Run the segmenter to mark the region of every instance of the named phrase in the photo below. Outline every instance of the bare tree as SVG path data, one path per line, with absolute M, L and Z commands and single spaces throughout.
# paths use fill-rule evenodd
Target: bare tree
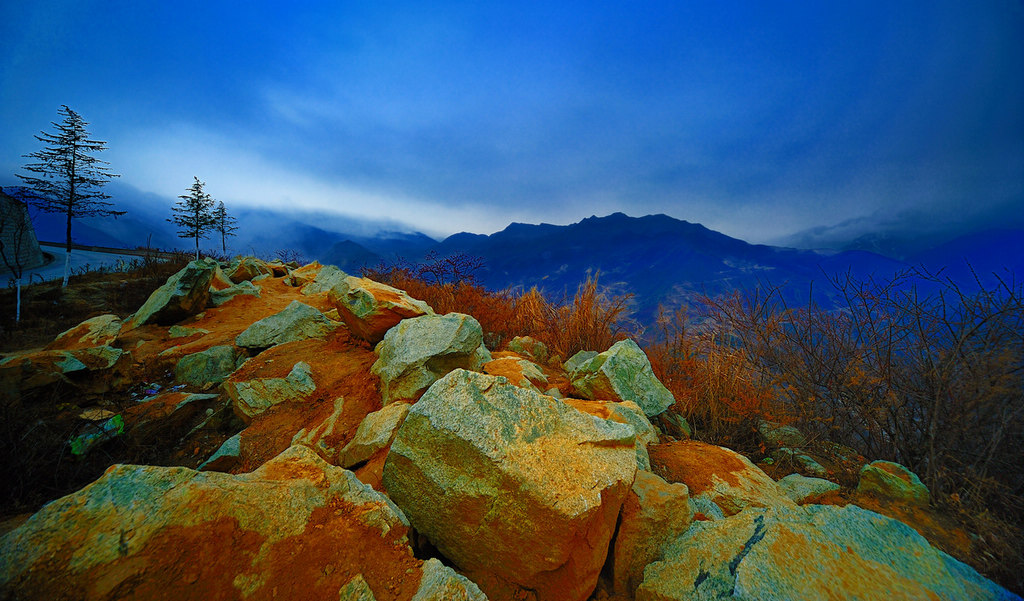
M 16 302 L 15 321 L 20 323 L 21 295 L 21 287 L 24 270 L 32 264 L 32 248 L 35 244 L 33 231 L 27 205 L 18 200 L 5 195 L 0 190 L 0 258 L 6 268 L 10 271 L 16 286 Z
M 62 286 L 67 286 L 70 273 L 70 261 L 72 246 L 72 221 L 77 218 L 90 217 L 119 216 L 125 212 L 112 209 L 113 204 L 104 201 L 111 197 L 100 190 L 112 177 L 120 177 L 110 172 L 105 163 L 92 155 L 105 149 L 106 142 L 90 139 L 82 117 L 64 104 L 58 112 L 64 118 L 60 123 L 52 122 L 57 133 L 42 132 L 35 138 L 46 145 L 44 149 L 24 156 L 39 161 L 25 165 L 24 169 L 36 175 L 18 175 L 30 189 L 29 193 L 31 202 L 45 212 L 60 213 L 66 215 L 66 250 L 64 276 Z
M 222 241 L 222 252 L 226 253 L 226 237 L 235 236 L 235 232 L 238 228 L 234 225 L 237 223 L 237 219 L 229 215 L 226 210 L 224 203 L 221 201 L 213 211 L 214 224 L 213 229 L 220 233 Z
M 179 226 L 178 236 L 182 238 L 195 238 L 195 259 L 199 260 L 199 240 L 206 237 L 208 233 L 214 229 L 215 225 L 213 210 L 214 201 L 210 195 L 204 192 L 205 183 L 194 177 L 194 182 L 189 189 L 189 194 L 179 196 L 180 201 L 172 208 L 174 215 L 168 221 Z

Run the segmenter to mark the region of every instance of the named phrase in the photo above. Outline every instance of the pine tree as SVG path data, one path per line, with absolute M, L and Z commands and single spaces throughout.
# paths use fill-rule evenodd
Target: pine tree
M 194 183 L 189 189 L 189 194 L 179 196 L 180 201 L 172 208 L 174 215 L 168 221 L 179 226 L 178 236 L 182 238 L 195 238 L 196 261 L 199 259 L 199 240 L 206 237 L 208 233 L 214 229 L 215 223 L 213 211 L 214 201 L 210 195 L 205 193 L 203 188 L 206 184 L 194 176 Z
M 224 203 L 221 200 L 213 211 L 214 225 L 213 229 L 221 234 L 222 242 L 222 252 L 226 253 L 226 237 L 235 236 L 234 232 L 238 229 L 235 225 L 237 223 L 237 219 L 227 214 Z
M 70 273 L 70 261 L 72 246 L 72 221 L 77 218 L 115 216 L 121 215 L 126 212 L 113 210 L 112 204 L 104 201 L 110 197 L 99 189 L 112 178 L 120 176 L 110 172 L 106 163 L 92 155 L 105 149 L 106 142 L 90 139 L 82 117 L 64 104 L 58 112 L 64 118 L 60 123 L 51 122 L 56 129 L 55 133 L 40 132 L 35 138 L 46 145 L 44 149 L 24 156 L 39 161 L 25 165 L 24 169 L 36 175 L 18 175 L 29 187 L 28 195 L 30 202 L 44 212 L 61 213 L 66 216 L 66 250 L 64 276 L 62 286 L 67 286 Z

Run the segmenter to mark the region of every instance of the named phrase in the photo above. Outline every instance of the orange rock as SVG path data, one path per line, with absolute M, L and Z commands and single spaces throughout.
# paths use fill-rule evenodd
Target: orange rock
M 338 310 L 341 318 L 353 334 L 374 344 L 382 340 L 386 332 L 402 320 L 435 313 L 425 302 L 410 298 L 404 291 L 364 278 L 348 276 L 328 291 L 328 298 Z
M 705 496 L 722 510 L 726 516 L 732 515 L 747 507 L 795 507 L 794 503 L 774 481 L 745 457 L 729 449 L 691 440 L 648 446 L 653 471 L 669 482 L 680 482 L 688 486 L 691 497 Z

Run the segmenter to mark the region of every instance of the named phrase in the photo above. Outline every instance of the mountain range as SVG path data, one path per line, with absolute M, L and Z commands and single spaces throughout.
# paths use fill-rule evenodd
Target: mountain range
M 857 278 L 887 278 L 915 266 L 946 276 L 966 289 L 997 283 L 996 276 L 1010 284 L 1016 273 L 1024 273 L 1024 229 L 988 230 L 956 238 L 898 258 L 864 250 L 817 250 L 750 244 L 696 224 L 663 215 L 632 217 L 619 213 L 601 217 L 594 216 L 570 225 L 513 223 L 492 235 L 457 233 L 439 242 L 419 232 L 392 229 L 396 224 L 314 214 L 285 214 L 277 210 L 244 208 L 235 214 L 239 222 L 238 237 L 228 239 L 228 252 L 271 257 L 284 250 L 292 257 L 335 265 L 348 272 L 402 260 L 418 262 L 431 252 L 442 257 L 461 252 L 482 259 L 484 265 L 475 275 L 487 288 L 527 290 L 535 286 L 554 299 L 572 295 L 579 284 L 594 275 L 611 292 L 633 294 L 636 317 L 650 319 L 661 304 L 669 311 L 701 294 L 715 295 L 762 286 L 778 286 L 788 304 L 806 304 L 811 282 L 823 282 L 826 277 L 848 273 Z M 150 246 L 154 248 L 188 247 L 164 216 L 166 202 L 144 195 L 135 196 L 125 217 L 77 220 L 72 228 L 75 241 L 80 244 L 120 247 Z M 59 215 L 39 214 L 33 218 L 39 240 L 62 241 L 65 226 Z M 829 286 L 815 285 L 815 301 L 828 305 L 834 300 Z M 202 248 L 219 252 L 219 240 L 205 240 Z

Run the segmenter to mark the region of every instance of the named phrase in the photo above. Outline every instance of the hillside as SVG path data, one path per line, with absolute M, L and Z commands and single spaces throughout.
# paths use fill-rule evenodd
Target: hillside
M 437 315 L 431 305 L 385 284 L 348 276 L 332 266 L 271 263 L 245 257 L 223 265 L 209 259 L 193 262 L 172 276 L 130 315 L 100 314 L 61 334 L 44 347 L 8 354 L 0 363 L 0 400 L 4 409 L 5 474 L 4 514 L 27 509 L 35 514 L 6 520 L 0 544 L 0 592 L 18 599 L 79 599 L 219 598 L 548 600 L 744 598 L 1017 599 L 964 563 L 979 558 L 972 540 L 934 502 L 937 495 L 902 465 L 859 457 L 853 449 L 806 438 L 795 428 L 761 420 L 756 429 L 760 451 L 750 456 L 697 439 L 680 401 L 658 376 L 658 361 L 621 334 L 613 344 L 558 358 L 538 339 L 514 335 L 515 319 L 490 332 L 473 316 L 457 312 Z M 692 225 L 690 238 L 739 257 L 748 248 Z M 676 236 L 676 224 L 666 223 L 666 236 Z

